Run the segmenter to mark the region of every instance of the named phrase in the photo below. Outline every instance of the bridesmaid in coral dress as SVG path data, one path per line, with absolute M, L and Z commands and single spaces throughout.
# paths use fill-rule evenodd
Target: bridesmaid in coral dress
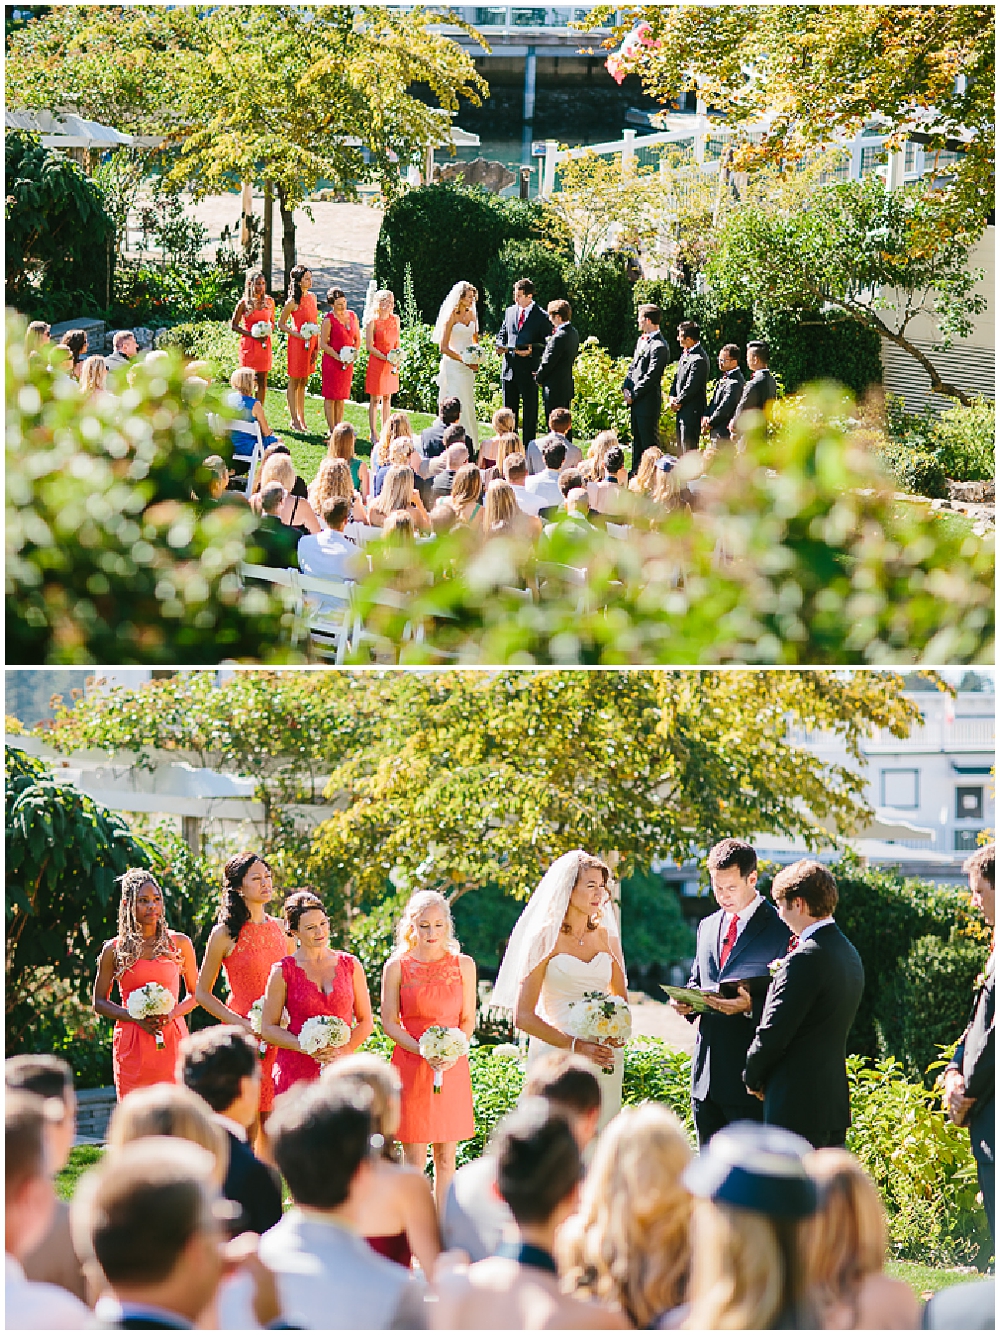
M 183 1017 L 196 1006 L 195 988 L 197 968 L 193 946 L 188 936 L 170 931 L 166 924 L 162 891 L 150 871 L 130 868 L 122 878 L 117 935 L 101 950 L 93 996 L 96 1013 L 115 1022 L 112 1051 L 114 1082 L 119 1101 L 134 1088 L 176 1081 L 175 1071 L 179 1044 L 188 1031 Z M 131 992 L 153 981 L 170 991 L 175 1003 L 169 1014 L 138 1020 L 131 1018 L 126 1006 Z M 111 1002 L 110 993 L 117 980 L 122 1004 Z M 180 983 L 183 978 L 187 995 L 180 1001 Z
M 428 1144 L 432 1146 L 436 1201 L 441 1211 L 455 1167 L 457 1142 L 473 1137 L 475 1130 L 470 1073 L 467 1056 L 452 1063 L 425 1060 L 419 1053 L 419 1039 L 431 1025 L 462 1029 L 470 1038 L 474 1030 L 476 1013 L 476 973 L 474 959 L 459 952 L 448 903 L 442 895 L 428 891 L 415 894 L 405 908 L 397 933 L 397 948 L 383 970 L 381 1014 L 384 1032 L 396 1042 L 391 1063 L 399 1070 L 403 1085 L 399 1136 L 407 1163 L 424 1170 Z M 444 1070 L 443 1085 L 437 1093 L 432 1086 L 437 1069 Z
M 274 894 L 270 868 L 263 858 L 251 851 L 233 856 L 225 865 L 221 903 L 216 925 L 210 934 L 196 989 L 197 1003 L 223 1023 L 236 1025 L 252 1035 L 254 1031 L 248 1016 L 253 1003 L 264 996 L 272 966 L 290 953 L 292 946 L 282 921 L 267 914 L 266 907 Z M 277 1052 L 269 1045 L 261 1058 L 260 1129 L 264 1128 L 274 1100 L 273 1067 Z M 229 1005 L 213 994 L 220 970 L 225 971 L 230 993 Z
M 308 891 L 294 892 L 283 905 L 287 931 L 295 938 L 297 949 L 272 967 L 264 1000 L 262 1038 L 279 1049 L 274 1071 L 275 1095 L 280 1095 L 297 1083 L 317 1079 L 325 1063 L 352 1053 L 366 1041 L 374 1027 L 366 979 L 360 962 L 351 954 L 329 948 L 329 921 L 321 901 Z M 307 1019 L 320 1015 L 336 1015 L 352 1029 L 350 1041 L 342 1047 L 329 1047 L 313 1056 L 301 1050 L 297 1037 Z M 288 1012 L 287 1028 L 281 1024 L 283 1010 Z
M 288 382 L 287 397 L 292 429 L 305 432 L 307 428 L 304 417 L 306 385 L 315 368 L 319 349 L 318 328 L 318 307 L 315 295 L 311 291 L 312 273 L 305 265 L 296 265 L 290 271 L 289 294 L 280 316 L 278 328 L 287 335 Z M 304 324 L 317 325 L 317 333 L 307 336 L 300 332 Z
M 369 416 L 371 439 L 374 444 L 379 438 L 379 429 L 376 424 L 380 408 L 382 427 L 389 420 L 392 396 L 399 391 L 399 368 L 390 358 L 390 353 L 399 350 L 401 338 L 400 320 L 394 313 L 394 297 L 392 291 L 380 290 L 373 295 L 373 315 L 366 320 L 365 333 L 368 356 L 365 384 L 365 390 L 370 395 Z
M 327 425 L 331 432 L 343 420 L 345 403 L 350 396 L 354 367 L 353 361 L 345 362 L 341 360 L 341 351 L 346 348 L 357 350 L 361 342 L 360 324 L 354 312 L 349 310 L 345 293 L 339 287 L 331 287 L 326 294 L 331 310 L 322 320 L 319 345 L 322 353 L 322 394 Z
M 231 324 L 232 330 L 240 335 L 238 366 L 254 370 L 256 386 L 255 396 L 263 406 L 266 397 L 267 377 L 272 365 L 272 335 L 276 317 L 274 301 L 267 292 L 267 283 L 262 270 L 249 270 L 246 276 L 244 293 L 234 312 Z M 269 327 L 267 334 L 261 337 L 251 332 L 254 326 L 265 322 Z

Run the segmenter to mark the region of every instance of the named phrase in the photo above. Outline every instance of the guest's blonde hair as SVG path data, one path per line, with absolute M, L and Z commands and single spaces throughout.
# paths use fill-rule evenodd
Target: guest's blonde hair
M 407 510 L 394 510 L 386 518 L 382 526 L 382 532 L 388 538 L 394 540 L 398 544 L 411 540 L 415 537 L 415 527 L 411 513 Z
M 355 455 L 355 447 L 356 431 L 351 423 L 344 421 L 333 428 L 328 440 L 328 457 L 332 459 L 342 459 L 349 462 Z
M 864 1279 L 883 1270 L 886 1258 L 888 1239 L 885 1211 L 877 1189 L 864 1169 L 847 1150 L 825 1147 L 806 1156 L 805 1167 L 819 1188 L 819 1209 L 800 1224 L 800 1245 L 812 1294 L 821 1310 L 856 1295 Z
M 478 468 L 475 464 L 469 463 L 457 470 L 451 489 L 450 496 L 451 501 L 456 510 L 471 502 L 478 502 L 482 495 L 482 479 Z
M 373 462 L 378 466 L 383 466 L 389 463 L 389 446 L 392 441 L 404 437 L 412 439 L 413 433 L 409 418 L 405 412 L 398 411 L 392 413 L 382 428 L 378 442 L 373 453 Z
M 496 536 L 513 533 L 518 510 L 516 495 L 510 484 L 502 479 L 495 479 L 488 486 L 484 503 L 483 525 L 485 534 Z
M 83 364 L 80 372 L 79 383 L 82 390 L 88 393 L 100 392 L 106 388 L 108 372 L 106 360 L 101 356 L 90 356 Z
M 780 1311 L 785 1285 L 785 1264 L 779 1240 L 771 1220 L 757 1212 L 701 1199 L 695 1202 L 692 1229 L 692 1264 L 689 1294 L 690 1306 L 684 1329 L 758 1330 L 770 1328 Z
M 579 1210 L 561 1229 L 558 1246 L 560 1270 L 570 1283 L 600 1300 L 616 1304 L 636 1328 L 650 1328 L 662 1314 L 685 1301 L 690 1263 L 689 1237 L 693 1200 L 680 1178 L 693 1153 L 678 1117 L 661 1105 L 650 1103 L 623 1109 L 606 1128 L 597 1143 L 593 1162 L 584 1183 Z
M 314 511 L 318 514 L 322 503 L 329 499 L 337 498 L 352 501 L 354 496 L 354 487 L 349 466 L 343 459 L 325 457 L 320 463 L 316 476 L 308 489 L 308 500 Z
M 603 480 L 606 470 L 606 456 L 611 449 L 620 445 L 616 430 L 605 430 L 598 433 L 592 442 L 588 452 L 587 460 L 592 464 L 594 471 L 594 480 Z
M 635 493 L 649 495 L 652 491 L 656 478 L 657 470 L 656 465 L 658 460 L 663 457 L 663 453 L 659 448 L 654 446 L 646 449 L 643 453 L 636 474 L 629 483 L 629 489 Z
M 460 953 L 460 945 L 454 934 L 454 925 L 450 907 L 446 897 L 439 892 L 430 890 L 416 892 L 407 903 L 397 926 L 394 959 L 415 948 L 418 942 L 416 924 L 420 916 L 434 905 L 442 910 L 446 920 L 448 932 L 445 948 L 448 953 L 456 955 Z
M 249 367 L 239 367 L 232 374 L 230 378 L 230 385 L 237 392 L 256 398 L 256 373 Z
M 278 453 L 265 461 L 260 471 L 260 491 L 270 482 L 277 482 L 290 493 L 296 482 L 296 473 L 294 465 L 289 455 L 282 453 Z
M 400 437 L 389 442 L 388 453 L 388 464 L 393 465 L 408 465 L 410 457 L 414 449 L 412 438 L 406 437 Z
M 369 513 L 376 513 L 384 518 L 397 510 L 409 510 L 414 486 L 414 473 L 408 466 L 391 465 L 384 477 L 382 487 L 378 497 L 372 503 Z
M 113 1110 L 108 1127 L 107 1142 L 110 1154 L 130 1142 L 153 1136 L 168 1136 L 190 1141 L 201 1146 L 213 1155 L 216 1164 L 215 1181 L 220 1187 L 228 1171 L 229 1147 L 225 1132 L 215 1118 L 211 1108 L 200 1096 L 183 1085 L 161 1083 L 131 1090 Z
M 513 454 L 522 452 L 520 439 L 514 431 L 500 435 L 495 438 L 495 465 L 502 475 L 504 461 Z
M 378 1055 L 371 1053 L 355 1053 L 324 1066 L 321 1078 L 323 1083 L 330 1085 L 349 1080 L 367 1087 L 372 1092 L 371 1114 L 374 1128 L 387 1142 L 386 1149 L 391 1150 L 391 1138 L 395 1135 L 399 1125 L 402 1082 L 397 1069 Z
M 511 409 L 504 407 L 494 411 L 491 419 L 494 432 L 498 435 L 516 433 L 516 418 L 514 413 Z

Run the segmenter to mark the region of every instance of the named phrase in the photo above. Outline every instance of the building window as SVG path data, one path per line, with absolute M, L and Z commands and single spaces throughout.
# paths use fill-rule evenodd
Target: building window
M 912 769 L 881 770 L 881 805 L 900 810 L 919 810 L 919 771 Z
M 884 147 L 880 145 L 863 147 L 861 152 L 860 171 L 863 176 L 873 171 L 876 166 L 883 164 L 886 160 L 886 151 Z
M 954 830 L 954 851 L 959 852 L 974 852 L 978 846 L 978 837 L 979 831 L 969 830 Z
M 983 820 L 983 789 L 980 785 L 956 788 L 956 819 L 963 820 Z
M 496 26 L 503 27 L 507 25 L 507 7 L 476 7 L 475 12 L 475 25 L 479 27 L 486 26 Z
M 546 8 L 515 8 L 511 10 L 512 25 L 524 27 L 544 27 L 546 23 Z

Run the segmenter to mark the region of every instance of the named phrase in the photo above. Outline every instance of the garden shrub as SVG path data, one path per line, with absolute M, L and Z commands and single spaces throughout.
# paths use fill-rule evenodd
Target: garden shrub
M 582 264 L 567 266 L 565 280 L 572 309 L 574 325 L 583 339 L 593 336 L 615 356 L 631 355 L 638 337 L 638 330 L 632 302 L 632 284 L 626 274 L 626 261 L 623 255 L 587 258 Z
M 365 972 L 370 994 L 376 1009 L 381 992 L 381 980 L 383 968 L 394 948 L 395 930 L 410 895 L 408 891 L 396 892 L 392 891 L 382 902 L 359 914 L 352 919 L 349 931 L 349 939 L 344 946 L 359 959 Z
M 624 957 L 628 970 L 644 971 L 655 965 L 669 965 L 693 956 L 695 940 L 694 933 L 684 917 L 677 893 L 660 876 L 648 871 L 638 871 L 621 882 L 621 914 Z
M 988 480 L 995 477 L 996 403 L 988 398 L 976 396 L 968 406 L 957 403 L 945 410 L 934 420 L 931 437 L 937 459 L 948 478 L 961 481 Z
M 948 498 L 949 492 L 946 471 L 937 455 L 925 451 L 887 442 L 876 446 L 875 455 L 898 484 L 901 491 L 931 498 Z
M 214 265 L 201 261 L 163 267 L 150 263 L 120 262 L 116 269 L 112 295 L 111 323 L 120 326 L 210 320 L 226 320 L 226 327 L 242 294 L 243 280 Z M 235 348 L 238 344 L 237 336 L 229 330 Z
M 479 975 L 495 976 L 512 929 L 524 908 L 524 903 L 506 895 L 496 884 L 489 884 L 461 896 L 453 903 L 452 910 L 456 933 L 463 950 L 475 959 Z
M 581 439 L 592 439 L 599 431 L 612 429 L 617 431 L 620 440 L 625 444 L 631 442 L 631 431 L 629 410 L 622 397 L 622 385 L 629 368 L 629 359 L 613 358 L 607 350 L 594 341 L 584 343 L 574 366 L 575 394 L 572 407 L 574 422 L 574 435 Z
M 500 328 L 505 311 L 513 302 L 513 284 L 521 278 L 529 278 L 535 286 L 534 299 L 544 312 L 550 301 L 568 297 L 567 272 L 570 267 L 565 257 L 545 241 L 513 239 L 503 244 L 487 267 L 482 292 L 480 321 L 495 332 Z

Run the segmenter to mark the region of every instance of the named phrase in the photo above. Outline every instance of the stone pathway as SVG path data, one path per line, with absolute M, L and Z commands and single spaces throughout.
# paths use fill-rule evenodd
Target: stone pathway
M 632 1010 L 634 1035 L 662 1038 L 669 1046 L 692 1055 L 698 1030 L 668 1005 L 652 1000 L 642 993 L 630 993 L 629 999 Z

